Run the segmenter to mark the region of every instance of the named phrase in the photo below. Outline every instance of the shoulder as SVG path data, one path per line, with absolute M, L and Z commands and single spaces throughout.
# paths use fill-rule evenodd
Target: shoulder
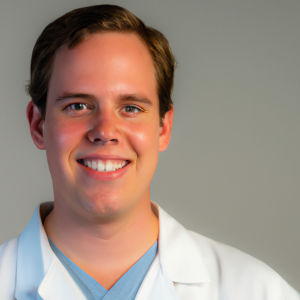
M 17 251 L 19 236 L 8 241 L 0 246 L 0 275 L 2 271 L 7 266 L 11 266 L 11 264 L 17 265 L 16 264 Z
M 287 283 L 280 275 L 267 265 L 261 261 L 239 250 L 203 236 L 192 231 L 187 231 L 195 241 L 204 259 L 204 263 L 211 279 L 218 283 L 218 284 L 227 295 L 234 293 L 235 298 L 240 291 L 242 296 L 243 293 L 248 293 L 252 294 L 252 299 L 281 299 L 299 300 L 300 298 L 298 293 L 291 287 Z
M 19 237 L 15 237 L 17 238 L 12 239 L 0 246 L 0 299 L 15 299 L 14 296 L 15 281 L 16 275 L 17 255 L 18 241 Z
M 278 274 L 263 262 L 233 247 L 226 245 L 211 239 L 192 231 L 188 231 L 193 238 L 196 242 L 205 258 L 205 261 L 209 262 L 210 265 L 214 264 L 224 272 L 229 273 L 239 272 L 240 275 L 244 273 L 240 273 L 245 271 L 245 275 L 249 276 L 254 273 L 259 273 L 258 276 L 269 275 L 273 278 L 279 276 Z

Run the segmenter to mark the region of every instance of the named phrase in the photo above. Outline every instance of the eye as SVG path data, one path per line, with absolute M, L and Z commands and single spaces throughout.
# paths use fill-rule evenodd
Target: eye
M 82 110 L 87 109 L 87 105 L 83 103 L 75 103 L 68 106 L 68 108 L 72 110 L 78 111 Z
M 124 107 L 123 110 L 127 113 L 135 113 L 143 111 L 139 108 L 135 106 L 131 105 L 128 105 Z

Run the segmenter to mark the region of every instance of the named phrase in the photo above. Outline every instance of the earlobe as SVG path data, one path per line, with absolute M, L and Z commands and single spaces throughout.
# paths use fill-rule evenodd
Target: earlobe
M 42 150 L 45 149 L 44 138 L 44 120 L 37 106 L 31 101 L 30 101 L 27 107 L 26 113 L 29 124 L 31 136 L 37 148 Z
M 159 146 L 159 151 L 165 151 L 168 146 L 170 140 L 172 127 L 174 110 L 172 104 L 170 110 L 166 113 L 163 120 L 162 121 L 162 126 L 160 127 Z

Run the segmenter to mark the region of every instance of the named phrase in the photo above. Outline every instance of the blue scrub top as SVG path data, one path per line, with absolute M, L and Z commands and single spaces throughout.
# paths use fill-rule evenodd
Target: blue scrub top
M 54 253 L 64 266 L 79 287 L 85 295 L 88 300 L 131 300 L 135 299 L 137 292 L 157 253 L 157 241 L 153 244 L 149 250 L 126 272 L 109 291 L 104 288 L 98 282 L 79 267 L 58 249 L 48 236 L 50 245 Z

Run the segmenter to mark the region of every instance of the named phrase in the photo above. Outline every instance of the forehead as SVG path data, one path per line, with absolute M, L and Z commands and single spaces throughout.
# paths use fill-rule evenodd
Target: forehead
M 63 92 L 73 92 L 75 88 L 79 92 L 85 92 L 99 94 L 130 92 L 133 93 L 146 93 L 148 97 L 157 97 L 156 86 L 155 67 L 150 53 L 147 48 L 137 35 L 133 33 L 128 33 L 104 32 L 90 35 L 82 42 L 72 49 L 68 49 L 67 45 L 64 45 L 58 49 L 55 55 L 52 72 L 49 85 L 48 96 Z

